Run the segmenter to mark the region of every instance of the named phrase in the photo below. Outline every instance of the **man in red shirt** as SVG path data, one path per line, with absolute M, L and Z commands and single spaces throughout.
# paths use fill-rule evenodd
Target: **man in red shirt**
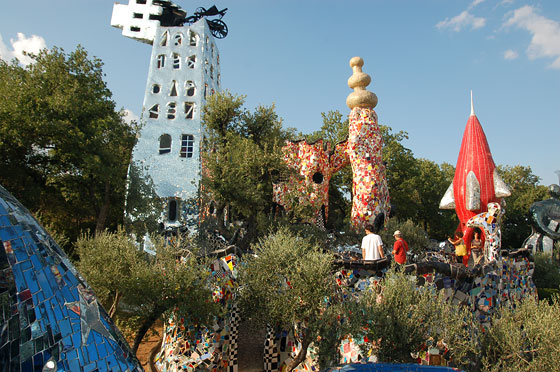
M 402 238 L 402 233 L 398 230 L 394 232 L 393 236 L 394 236 L 396 240 L 394 244 L 394 247 L 392 252 L 394 259 L 398 264 L 403 265 L 406 263 L 406 254 L 408 250 L 408 245 L 406 241 Z

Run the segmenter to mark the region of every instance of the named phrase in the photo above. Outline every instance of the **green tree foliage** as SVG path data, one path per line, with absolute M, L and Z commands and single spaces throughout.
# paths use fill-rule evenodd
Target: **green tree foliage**
M 220 226 L 224 230 L 223 220 L 225 209 L 229 210 L 233 218 L 246 222 L 249 230 L 248 236 L 253 237 L 259 232 L 265 231 L 269 222 L 268 217 L 272 207 L 272 172 L 284 168 L 281 150 L 285 140 L 291 136 L 291 131 L 282 129 L 282 122 L 275 112 L 273 107 L 258 106 L 253 113 L 243 108 L 244 97 L 233 95 L 228 90 L 210 96 L 203 112 L 203 123 L 208 129 L 202 156 L 204 171 L 202 184 L 207 197 L 213 201 Z
M 504 181 L 509 187 L 511 192 L 511 196 L 506 198 L 506 213 L 502 222 L 502 246 L 506 248 L 520 248 L 523 242 L 531 233 L 531 219 L 529 211 L 531 204 L 537 201 L 548 199 L 548 194 L 546 186 L 538 185 L 539 178 L 533 174 L 530 167 L 517 165 L 518 166 L 498 166 L 498 171 Z
M 538 289 L 539 288 L 560 289 L 560 268 L 557 262 L 553 260 L 551 256 L 547 254 L 543 253 L 537 253 L 534 257 L 534 266 L 533 280 Z
M 209 275 L 206 261 L 197 256 L 197 248 L 189 238 L 182 238 L 172 241 L 166 241 L 154 238 L 156 255 L 152 256 L 140 251 L 132 240 L 121 229 L 116 232 L 99 232 L 96 237 L 84 236 L 76 242 L 76 249 L 79 255 L 79 261 L 75 264 L 82 274 L 95 291 L 103 304 L 111 307 L 111 313 L 115 314 L 119 303 L 124 304 L 131 309 L 138 325 L 134 336 L 133 351 L 136 352 L 141 341 L 154 322 L 167 312 L 176 311 L 183 316 L 188 315 L 191 320 L 198 324 L 208 324 L 217 310 L 213 302 L 207 280 Z
M 390 126 L 380 125 L 380 130 L 384 141 L 383 152 L 383 161 L 387 163 L 386 174 L 392 203 L 396 217 L 402 220 L 412 219 L 423 226 L 430 236 L 441 240 L 456 228 L 458 221 L 452 211 L 445 211 L 439 210 L 439 203 L 454 176 L 454 167 L 446 163 L 439 165 L 429 160 L 415 158 L 411 150 L 404 146 L 403 142 L 408 139 L 408 133 L 404 131 L 394 132 Z M 327 227 L 340 230 L 349 223 L 349 212 L 351 208 L 352 188 L 352 169 L 348 165 L 332 177 L 329 190 L 329 205 L 330 213 Z M 322 114 L 323 124 L 320 130 L 312 133 L 305 137 L 311 142 L 322 138 L 330 142 L 332 151 L 335 144 L 345 140 L 348 135 L 348 122 L 337 110 Z
M 402 221 L 396 218 L 392 218 L 388 222 L 385 229 L 381 230 L 379 233 L 382 239 L 384 245 L 384 249 L 387 254 L 391 252 L 395 241 L 393 234 L 395 230 L 400 230 L 404 239 L 407 243 L 409 248 L 409 252 L 413 252 L 418 254 L 424 252 L 429 245 L 429 240 L 426 231 L 420 226 L 409 219 L 404 221 Z
M 453 180 L 454 172 L 453 166 L 446 164 L 439 165 L 432 161 L 420 158 L 415 160 L 415 174 L 412 179 L 414 188 L 410 198 L 416 210 L 414 220 L 422 225 L 424 229 L 431 237 L 442 240 L 457 228 L 458 220 L 454 211 L 439 209 L 439 203 L 445 192 Z
M 81 46 L 69 54 L 56 47 L 33 56 L 34 62 L 25 67 L 0 60 L 0 182 L 32 211 L 41 213 L 44 221 L 51 224 L 74 241 L 82 230 L 88 229 L 100 231 L 107 227 L 115 227 L 122 218 L 126 172 L 134 139 L 134 129 L 124 122 L 103 79 L 102 62 L 96 58 L 90 58 Z
M 533 298 L 527 298 L 513 308 L 509 307 L 502 308 L 499 315 L 493 322 L 490 328 L 485 334 L 481 351 L 482 370 L 489 372 L 518 372 L 541 371 L 557 371 L 560 364 L 560 304 L 557 297 L 551 301 L 538 301 Z
M 389 271 L 378 288 L 365 293 L 360 303 L 362 307 L 363 321 L 367 323 L 363 336 L 375 342 L 375 353 L 380 361 L 385 362 L 408 363 L 413 362 L 411 352 L 419 351 L 423 345 L 431 338 L 436 342 L 442 340 L 447 344 L 451 358 L 457 366 L 465 367 L 469 365 L 479 350 L 477 342 L 477 325 L 469 309 L 457 306 L 445 300 L 443 292 L 427 286 L 417 286 L 415 276 Z
M 303 237 L 294 235 L 286 229 L 281 229 L 258 242 L 254 247 L 255 255 L 246 261 L 240 275 L 240 282 L 243 288 L 240 293 L 239 304 L 245 317 L 260 325 L 268 324 L 278 330 L 292 330 L 296 338 L 302 345 L 301 351 L 287 367 L 289 372 L 304 360 L 309 344 L 318 338 L 320 330 L 331 329 L 336 319 L 337 311 L 326 311 L 326 300 L 335 296 L 335 283 L 333 279 L 332 268 L 333 256 L 328 253 L 323 253 L 320 248 Z M 336 349 L 331 348 L 330 354 L 336 353 Z
M 133 161 L 129 166 L 128 175 L 128 182 L 125 212 L 125 225 L 128 231 L 135 234 L 137 238 L 141 238 L 148 234 L 155 234 L 158 230 L 158 215 L 153 211 L 159 211 L 162 201 L 155 191 L 155 185 L 151 177 L 143 171 L 142 166 Z

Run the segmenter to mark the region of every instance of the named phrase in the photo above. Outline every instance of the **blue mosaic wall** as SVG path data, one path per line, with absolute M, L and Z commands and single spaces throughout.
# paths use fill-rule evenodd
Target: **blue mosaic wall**
M 91 290 L 60 248 L 44 229 L 16 199 L 0 185 L 0 372 L 55 371 L 89 372 L 118 371 L 142 371 L 141 366 L 130 350 L 128 345 L 105 311 L 98 303 Z

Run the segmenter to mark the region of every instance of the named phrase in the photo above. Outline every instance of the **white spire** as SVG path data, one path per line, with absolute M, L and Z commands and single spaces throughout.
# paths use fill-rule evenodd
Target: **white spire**
M 471 99 L 471 111 L 470 115 L 473 116 L 475 116 L 474 109 L 473 101 L 473 97 L 472 90 L 470 91 Z

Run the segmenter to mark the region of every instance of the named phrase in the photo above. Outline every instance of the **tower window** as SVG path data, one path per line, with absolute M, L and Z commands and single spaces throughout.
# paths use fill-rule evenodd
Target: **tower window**
M 141 13 L 133 13 L 133 18 L 137 19 L 141 19 L 143 18 L 143 14 Z
M 171 102 L 168 104 L 167 111 L 167 119 L 175 119 L 176 111 L 176 104 L 175 102 Z
M 180 157 L 185 158 L 192 158 L 193 154 L 194 142 L 194 137 L 193 135 L 183 134 L 181 138 L 181 142 Z
M 206 100 L 208 93 L 208 84 L 205 84 L 204 87 L 204 97 Z
M 205 75 L 208 75 L 208 59 L 205 59 L 204 67 L 204 71 Z
M 186 119 L 193 119 L 194 115 L 195 103 L 193 102 L 185 102 L 185 114 Z
M 177 96 L 178 94 L 177 83 L 174 79 L 171 84 L 170 95 L 171 96 Z
M 213 79 L 214 72 L 214 68 L 212 64 L 210 67 L 210 78 Z
M 136 0 L 136 3 L 139 4 L 146 4 L 146 0 Z
M 177 46 L 182 45 L 183 35 L 182 33 L 178 33 L 174 35 L 174 45 Z
M 158 84 L 154 84 L 152 87 L 152 93 L 154 94 L 158 94 L 160 91 L 160 86 Z
M 168 201 L 168 220 L 171 222 L 173 222 L 177 220 L 177 200 L 173 199 Z
M 190 81 L 187 81 L 185 85 L 186 89 L 186 95 L 190 97 L 194 96 L 196 92 L 196 87 L 193 81 L 189 80 Z
M 221 76 L 219 72 L 217 75 L 217 80 L 216 78 L 217 82 L 217 86 L 220 87 L 220 82 Z
M 161 46 L 166 46 L 167 44 L 168 36 L 168 34 L 169 36 L 168 31 L 165 31 L 162 35 L 160 43 Z
M 197 34 L 195 32 L 191 31 L 190 30 L 189 41 L 189 45 L 192 46 L 197 46 L 198 38 Z
M 171 144 L 172 140 L 170 135 L 168 134 L 164 134 L 160 136 L 159 141 L 159 154 L 163 154 L 170 153 L 171 151 Z
M 165 65 L 165 55 L 159 55 L 157 58 L 157 68 L 159 69 L 164 67 Z
M 159 104 L 154 104 L 149 110 L 149 118 L 156 119 L 158 118 L 159 114 Z
M 179 54 L 175 53 L 173 53 L 173 68 L 175 69 L 179 69 L 180 67 L 180 58 Z
M 188 68 L 193 69 L 195 68 L 196 58 L 196 56 L 194 55 L 190 56 L 189 56 L 187 60 L 187 64 Z
M 140 32 L 141 28 L 140 30 L 140 27 L 135 26 L 131 26 L 130 29 L 130 31 L 135 32 Z

